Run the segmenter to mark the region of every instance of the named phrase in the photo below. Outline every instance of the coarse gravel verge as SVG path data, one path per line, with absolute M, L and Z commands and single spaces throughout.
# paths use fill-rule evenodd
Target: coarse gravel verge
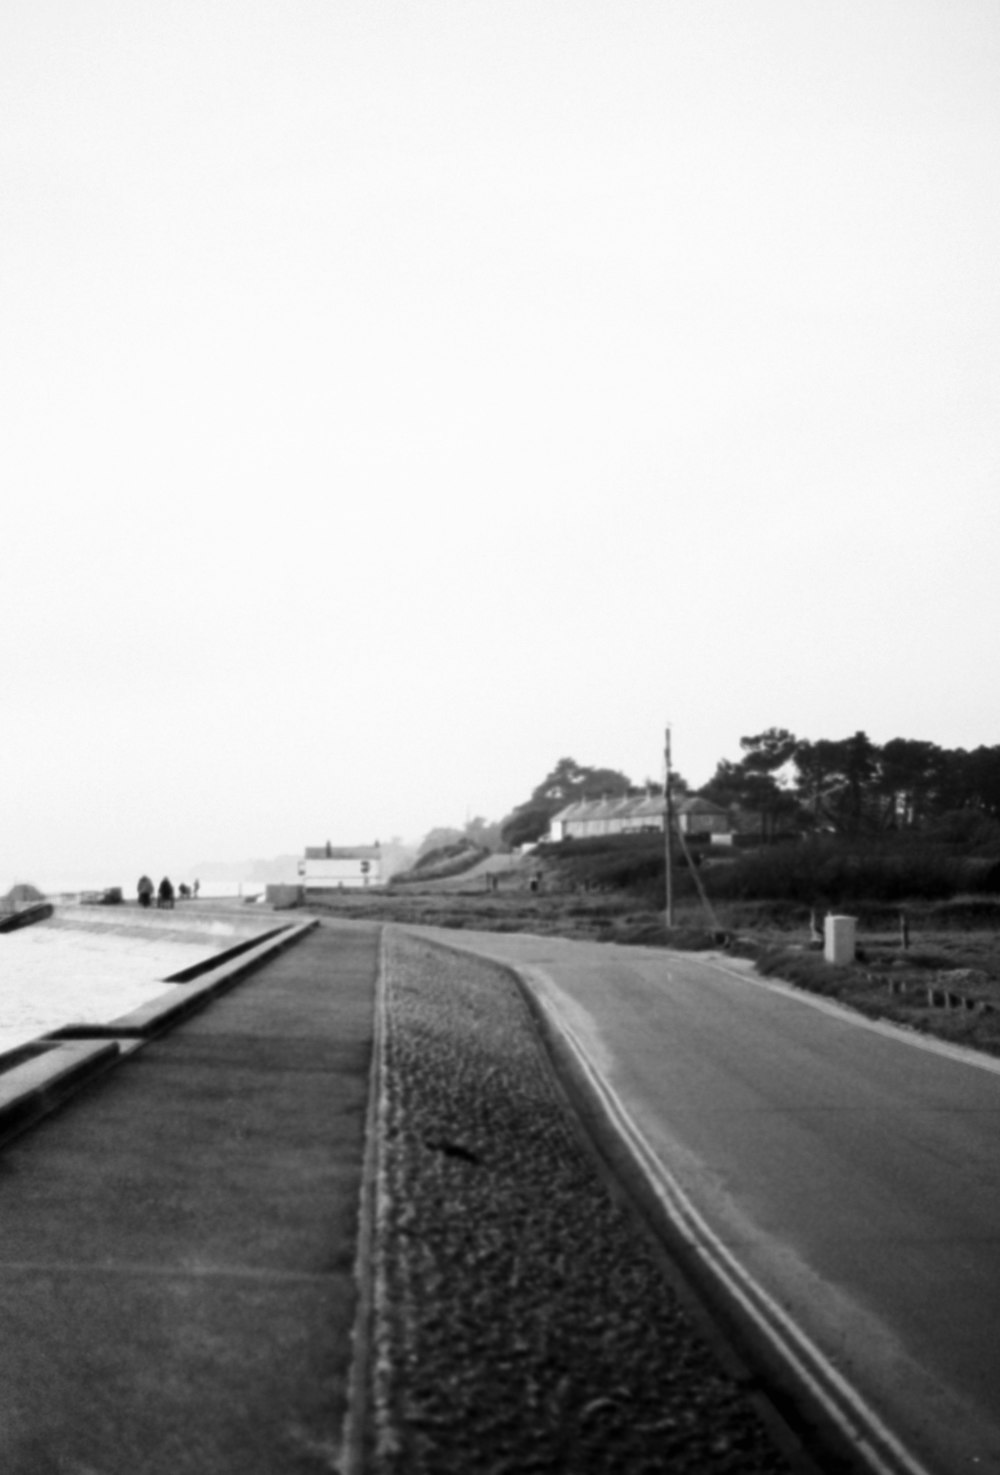
M 727 1367 L 661 1267 L 650 1243 L 632 1216 L 609 1195 L 578 1137 L 517 983 L 503 966 L 456 953 L 390 928 L 386 933 L 383 975 L 383 1024 L 373 1251 L 374 1306 L 371 1328 L 373 1446 L 366 1467 L 376 1475 L 509 1475 L 542 1471 L 775 1475 L 793 1469 L 772 1436 L 751 1393 Z

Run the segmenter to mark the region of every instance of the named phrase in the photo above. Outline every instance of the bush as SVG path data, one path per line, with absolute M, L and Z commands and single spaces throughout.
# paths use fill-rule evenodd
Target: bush
M 1000 889 L 1000 861 L 987 857 L 956 853 L 954 848 L 906 838 L 896 841 L 873 841 L 864 845 L 837 839 L 810 840 L 756 851 L 728 867 L 710 868 L 704 877 L 710 894 L 717 899 L 750 900 L 777 898 L 818 906 L 863 902 L 900 903 L 909 900 L 937 901 L 963 892 L 981 894 Z
M 1000 897 L 989 895 L 972 896 L 960 895 L 934 905 L 928 912 L 928 920 L 933 927 L 956 928 L 1000 928 Z
M 664 843 L 661 835 L 637 834 L 588 837 L 560 843 L 539 845 L 535 853 L 554 873 L 556 885 L 569 889 L 580 887 L 608 890 L 627 890 L 638 897 L 654 899 L 658 905 L 663 901 L 665 869 Z M 678 897 L 694 894 L 694 888 L 688 868 L 680 857 L 675 857 L 674 878 L 675 893 Z
M 996 856 L 1000 851 L 1000 822 L 975 809 L 962 809 L 948 812 L 937 817 L 923 832 L 924 836 L 933 843 L 957 846 L 977 852 L 982 850 Z

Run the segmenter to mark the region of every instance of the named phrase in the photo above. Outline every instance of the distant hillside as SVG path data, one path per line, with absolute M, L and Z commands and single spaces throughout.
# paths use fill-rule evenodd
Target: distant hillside
M 462 838 L 453 843 L 435 848 L 421 855 L 411 869 L 396 872 L 393 879 L 397 883 L 426 881 L 459 875 L 471 869 L 489 855 L 489 849 Z

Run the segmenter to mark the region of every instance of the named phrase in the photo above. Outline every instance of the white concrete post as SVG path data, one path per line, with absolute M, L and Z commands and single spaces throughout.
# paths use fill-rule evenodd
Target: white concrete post
M 833 964 L 844 965 L 852 963 L 855 958 L 856 934 L 856 919 L 848 916 L 836 916 L 829 914 L 825 917 L 824 932 L 824 957 L 826 962 Z

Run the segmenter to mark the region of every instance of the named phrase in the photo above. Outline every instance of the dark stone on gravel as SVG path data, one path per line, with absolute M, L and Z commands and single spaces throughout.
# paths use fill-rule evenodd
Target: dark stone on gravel
M 387 951 L 381 1159 L 377 1211 L 374 1411 L 377 1431 L 373 1468 L 380 1475 L 504 1475 L 508 1472 L 688 1472 L 692 1475 L 776 1475 L 789 1469 L 748 1393 L 726 1370 L 663 1272 L 636 1221 L 610 1197 L 577 1138 L 518 986 L 504 968 L 392 933 Z

